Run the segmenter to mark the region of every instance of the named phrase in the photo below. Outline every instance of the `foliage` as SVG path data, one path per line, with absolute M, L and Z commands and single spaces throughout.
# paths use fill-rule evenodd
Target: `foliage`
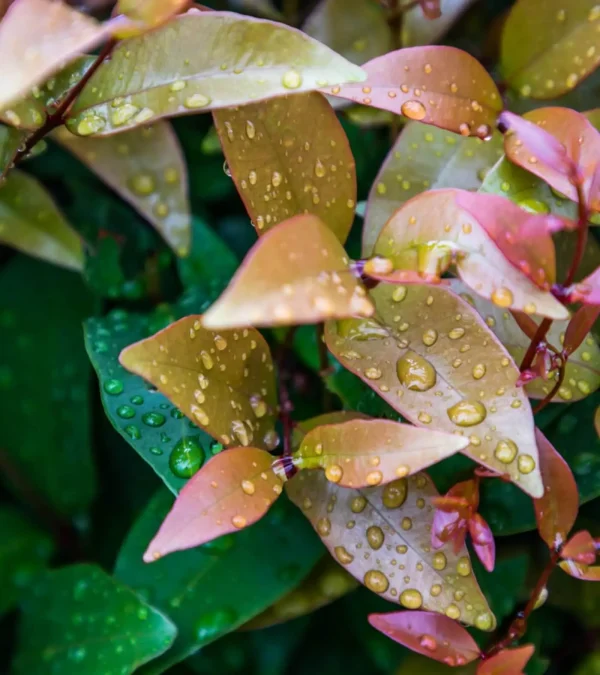
M 182 0 L 0 0 L 0 399 L 3 415 L 0 460 L 1 671 L 15 673 L 264 675 L 454 673 L 548 675 L 597 672 L 597 602 L 600 478 L 600 247 L 600 103 L 598 99 L 600 6 L 591 0 L 212 0 L 205 6 Z

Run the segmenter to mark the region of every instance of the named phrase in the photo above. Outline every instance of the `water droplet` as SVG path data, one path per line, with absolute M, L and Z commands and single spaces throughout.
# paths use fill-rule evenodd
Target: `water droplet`
M 220 634 L 230 630 L 233 624 L 237 621 L 238 617 L 237 613 L 231 609 L 222 609 L 203 615 L 198 621 L 195 626 L 195 633 L 197 642 L 203 644 L 213 640 Z
M 376 526 L 370 526 L 367 530 L 367 540 L 369 544 L 372 549 L 376 550 L 380 549 L 384 542 L 384 535 L 383 531 L 380 527 Z
M 171 92 L 177 92 L 183 90 L 186 86 L 186 82 L 183 80 L 178 80 L 174 82 L 173 82 L 169 88 Z
M 367 501 L 365 497 L 361 495 L 356 497 L 352 499 L 350 506 L 352 513 L 361 513 L 365 508 L 367 504 Z
M 478 363 L 480 364 L 477 364 L 473 367 L 472 372 L 473 378 L 477 380 L 482 379 L 486 372 L 486 367 L 484 364 Z
M 211 98 L 199 93 L 197 93 L 190 96 L 185 99 L 184 106 L 189 109 L 194 109 L 201 108 L 207 106 L 211 102 Z
M 414 100 L 410 100 L 405 102 L 401 105 L 401 113 L 405 116 L 412 120 L 420 120 L 424 119 L 426 115 L 426 111 L 425 107 L 421 102 Z
M 82 117 L 77 124 L 76 130 L 78 135 L 84 136 L 88 136 L 96 133 L 104 128 L 106 124 L 106 119 L 96 113 L 89 113 Z
M 142 173 L 134 176 L 129 182 L 131 189 L 137 194 L 141 196 L 147 196 L 153 193 L 156 187 L 154 179 L 151 175 Z
M 302 76 L 297 71 L 293 70 L 289 70 L 283 75 L 282 80 L 282 84 L 285 88 L 290 89 L 298 89 L 302 84 Z
M 389 586 L 389 582 L 386 576 L 381 571 L 375 570 L 370 570 L 365 573 L 363 581 L 366 587 L 370 590 L 376 593 L 381 594 L 386 592 Z
M 265 416 L 268 411 L 267 405 L 260 395 L 256 394 L 250 397 L 250 404 L 255 415 L 259 419 Z
M 433 329 L 428 329 L 423 333 L 422 338 L 423 343 L 427 346 L 432 346 L 437 341 L 438 335 L 437 331 Z
M 337 464 L 332 464 L 326 467 L 325 473 L 326 477 L 330 482 L 337 483 L 340 481 L 343 475 L 343 471 L 342 467 Z
M 475 621 L 475 626 L 480 630 L 485 631 L 489 631 L 493 627 L 494 621 L 492 615 L 488 612 L 482 612 L 476 616 Z
M 534 469 L 536 465 L 533 456 L 526 454 L 522 454 L 524 455 L 519 455 L 517 462 L 518 469 L 520 473 L 527 474 L 531 473 Z
M 126 419 L 130 419 L 134 417 L 136 413 L 134 408 L 128 405 L 123 405 L 117 408 L 117 413 L 121 418 Z
M 374 486 L 379 484 L 383 480 L 383 476 L 382 472 L 377 470 L 370 472 L 366 475 L 366 483 L 370 486 Z
M 232 432 L 241 444 L 245 447 L 249 446 L 252 436 L 249 432 L 246 426 L 242 420 L 233 420 L 231 423 L 231 428 Z
M 172 472 L 177 476 L 181 478 L 189 478 L 195 474 L 203 464 L 205 455 L 198 436 L 194 437 L 185 437 L 178 441 L 173 448 L 169 457 L 169 465 Z
M 436 372 L 431 363 L 415 352 L 409 351 L 397 361 L 397 375 L 400 382 L 408 389 L 414 391 L 426 391 L 432 388 L 436 383 Z
M 69 648 L 68 653 L 68 658 L 73 661 L 77 663 L 81 663 L 85 658 L 87 654 L 85 647 L 80 646 L 76 647 Z
M 231 521 L 234 527 L 238 529 L 241 529 L 247 526 L 247 519 L 243 516 L 238 514 L 232 517 Z
M 441 552 L 436 552 L 433 557 L 432 562 L 433 567 L 437 570 L 444 570 L 447 564 L 447 560 L 445 554 Z
M 453 423 L 462 427 L 467 427 L 479 424 L 486 418 L 487 412 L 485 407 L 482 403 L 478 401 L 463 400 L 450 407 L 447 411 L 448 416 Z
M 375 339 L 381 339 L 389 337 L 387 330 L 375 321 L 368 319 L 364 320 L 356 319 L 343 319 L 338 322 L 337 326 L 338 334 L 347 339 L 361 341 L 367 341 Z
M 124 388 L 123 381 L 116 379 L 110 379 L 105 381 L 103 387 L 105 392 L 110 395 L 118 395 L 122 393 Z
M 402 302 L 406 298 L 407 294 L 407 288 L 401 285 L 396 287 L 392 293 L 392 299 L 396 302 Z
M 326 173 L 326 171 L 325 167 L 321 161 L 320 159 L 317 159 L 315 163 L 314 171 L 316 176 L 320 178 L 324 177 Z
M 241 485 L 243 492 L 248 495 L 253 495 L 255 492 L 255 485 L 252 481 L 248 480 L 242 480 Z
M 371 380 L 376 380 L 381 378 L 382 376 L 382 372 L 379 368 L 375 367 L 369 367 L 364 371 L 365 377 L 366 377 Z
M 211 370 L 214 366 L 214 362 L 212 357 L 211 356 L 207 351 L 203 350 L 202 350 L 200 354 L 200 357 L 203 365 L 207 370 Z
M 138 427 L 134 425 L 127 425 L 124 429 L 125 433 L 133 440 L 139 440 L 141 437 L 141 433 Z
M 339 547 L 335 547 L 334 552 L 337 559 L 341 564 L 346 565 L 350 564 L 354 560 L 354 556 L 347 551 L 345 547 L 341 546 L 337 546 Z
M 331 529 L 331 523 L 329 518 L 323 517 L 317 521 L 317 525 L 316 527 L 317 531 L 321 537 L 329 536 Z
M 110 116 L 112 125 L 115 126 L 121 126 L 127 123 L 140 109 L 136 106 L 130 103 L 126 103 L 119 106 L 111 112 Z
M 256 130 L 254 125 L 252 121 L 248 120 L 246 122 L 246 134 L 249 139 L 254 139 L 256 134 Z
M 399 600 L 401 604 L 405 607 L 409 609 L 417 609 L 421 607 L 422 603 L 422 595 L 418 590 L 414 589 L 407 589 L 401 593 Z
M 469 559 L 466 557 L 461 557 L 457 562 L 456 567 L 457 572 L 460 576 L 467 577 L 471 572 L 471 567 Z
M 147 412 L 142 417 L 142 422 L 151 427 L 159 427 L 165 425 L 166 419 L 162 414 L 154 412 Z
M 507 308 L 511 306 L 514 300 L 512 292 L 507 288 L 501 287 L 493 291 L 491 298 L 492 302 L 498 306 L 503 308 Z
M 497 444 L 493 455 L 501 462 L 505 464 L 511 463 L 515 458 L 518 452 L 518 448 L 514 441 L 507 439 L 501 439 Z
M 427 650 L 432 652 L 437 650 L 437 642 L 434 637 L 430 635 L 425 634 L 420 637 L 419 642 L 420 646 Z

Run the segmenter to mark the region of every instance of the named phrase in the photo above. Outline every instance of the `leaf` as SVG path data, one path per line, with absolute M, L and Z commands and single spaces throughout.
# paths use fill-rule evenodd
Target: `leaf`
M 324 468 L 327 479 L 342 486 L 358 488 L 388 483 L 398 478 L 413 474 L 465 448 L 469 443 L 468 439 L 450 434 L 422 429 L 391 421 L 357 419 L 339 424 L 326 424 L 316 427 L 305 436 L 299 448 L 292 456 L 294 465 L 300 469 Z
M 560 562 L 559 565 L 563 571 L 575 578 L 586 581 L 600 581 L 600 566 L 596 565 L 595 566 L 578 563 L 570 560 Z
M 217 111 L 213 114 L 229 170 L 254 226 L 259 236 L 292 216 L 309 213 L 319 217 L 336 235 L 342 243 L 346 240 L 354 219 L 355 204 L 357 199 L 355 164 L 346 135 L 332 108 L 320 93 L 312 92 L 255 103 L 240 108 Z
M 363 256 L 371 255 L 375 243 L 383 227 L 396 210 L 411 198 L 426 190 L 447 187 L 475 190 L 480 187 L 485 172 L 492 167 L 501 155 L 501 136 L 495 133 L 489 142 L 474 138 L 466 138 L 417 122 L 409 122 L 404 128 L 382 166 L 370 191 L 363 233 Z
M 81 337 L 81 321 L 92 312 L 93 303 L 79 277 L 74 274 L 21 255 L 16 255 L 2 267 L 0 275 L 0 323 L 2 335 L 2 348 L 0 352 L 0 408 L 2 412 L 2 445 L 3 453 L 2 482 L 13 492 L 19 492 L 19 485 L 11 479 L 8 466 L 27 481 L 45 507 L 65 516 L 82 517 L 95 497 L 95 469 L 92 457 L 90 370 Z
M 166 616 L 143 601 L 130 589 L 108 575 L 95 565 L 80 564 L 66 567 L 46 574 L 29 592 L 23 603 L 19 635 L 19 648 L 12 667 L 15 675 L 35 672 L 44 675 L 61 671 L 94 672 L 99 662 L 108 671 L 129 674 L 145 663 L 165 652 L 175 640 L 176 628 Z
M 177 139 L 169 124 L 161 121 L 154 126 L 134 129 L 114 137 L 102 138 L 81 138 L 73 135 L 64 127 L 59 127 L 52 137 L 84 163 L 156 228 L 178 255 L 185 256 L 189 253 L 191 238 L 190 208 L 187 190 L 186 165 Z
M 596 165 L 600 146 L 600 134 L 586 117 L 580 113 L 564 108 L 549 107 L 536 109 L 526 114 L 526 120 L 540 126 L 563 145 L 566 151 L 566 162 L 577 168 L 581 174 L 583 191 L 593 209 L 600 210 L 600 195 L 590 193 L 593 176 L 593 169 Z M 508 158 L 513 162 L 541 178 L 553 188 L 573 201 L 577 201 L 577 190 L 563 169 L 547 163 L 542 158 L 538 161 L 537 145 L 532 144 L 531 137 L 525 137 L 521 134 L 505 135 L 505 151 Z
M 545 491 L 543 497 L 534 500 L 534 505 L 537 524 L 540 535 L 552 552 L 565 542 L 577 516 L 579 505 L 579 497 L 575 480 L 567 463 L 539 430 L 536 430 L 540 461 L 540 467 Z
M 172 506 L 172 496 L 164 489 L 157 493 L 132 528 L 118 556 L 115 573 L 116 577 L 152 599 L 153 604 L 166 613 L 178 627 L 178 637 L 172 649 L 154 665 L 150 672 L 164 672 L 168 667 L 245 623 L 287 594 L 301 582 L 314 566 L 322 554 L 323 548 L 302 516 L 282 497 L 262 520 L 253 526 L 195 549 L 168 556 L 149 565 L 142 562 L 142 556 L 148 542 Z
M 83 253 L 81 240 L 64 218 L 51 197 L 37 180 L 20 171 L 11 171 L 0 187 L 0 242 L 34 256 L 69 269 L 80 271 L 83 267 Z
M 390 259 L 397 270 L 407 270 L 421 277 L 439 277 L 454 258 L 457 272 L 461 279 L 480 295 L 492 300 L 498 306 L 537 314 L 555 319 L 567 319 L 570 313 L 553 295 L 539 286 L 549 286 L 554 276 L 553 260 L 547 262 L 541 273 L 535 265 L 539 258 L 536 252 L 536 243 L 546 253 L 553 251 L 549 235 L 543 243 L 520 239 L 521 227 L 533 216 L 517 208 L 508 201 L 492 195 L 479 195 L 456 189 L 441 189 L 423 193 L 412 199 L 399 209 L 385 225 L 374 247 L 374 253 Z M 486 226 L 490 225 L 487 209 L 494 209 L 494 213 L 501 222 L 512 230 L 500 249 L 498 241 L 503 236 L 499 226 L 489 233 Z M 461 202 L 470 207 L 469 211 L 460 207 Z M 522 269 L 516 269 L 517 261 L 522 261 Z M 438 215 L 434 220 L 429 217 L 432 211 Z M 471 214 L 474 206 L 477 210 L 477 218 Z M 504 257 L 510 251 L 512 262 Z M 528 277 L 535 277 L 535 285 Z
M 594 306 L 600 306 L 600 267 L 594 272 L 579 283 L 574 285 L 570 290 L 570 300 L 573 302 L 581 302 L 585 305 Z
M 277 602 L 243 626 L 243 630 L 251 630 L 262 629 L 298 618 L 314 612 L 354 590 L 358 584 L 353 577 L 344 570 L 329 556 L 325 556 L 299 586 L 286 595 Z
M 401 44 L 406 47 L 425 45 L 438 42 L 473 2 L 475 0 L 440 0 L 441 16 L 434 20 L 426 18 L 421 8 L 417 6 L 412 7 L 403 13 L 403 17 L 401 37 Z
M 508 351 L 517 364 L 521 363 L 530 344 L 530 339 L 519 326 L 518 322 L 525 318 L 537 328 L 539 321 L 520 313 L 512 313 L 473 293 L 461 281 L 454 279 L 450 282 L 451 289 L 474 307 L 482 318 Z M 576 401 L 588 396 L 600 387 L 600 348 L 592 335 L 588 334 L 582 344 L 570 355 L 566 365 L 564 383 L 552 400 L 564 403 Z M 567 344 L 567 336 L 569 329 L 570 321 L 554 321 L 547 334 L 545 340 L 560 352 Z M 552 371 L 550 379 L 546 380 L 539 378 L 526 384 L 525 390 L 529 398 L 542 399 L 552 390 L 558 371 Z
M 277 404 L 273 367 L 268 346 L 263 337 L 254 329 L 214 332 L 203 327 L 201 315 L 192 315 L 183 318 L 152 336 L 127 347 L 120 353 L 119 360 L 123 367 L 149 381 L 188 417 L 211 435 L 226 445 L 254 445 L 271 449 L 277 445 L 278 440 L 273 428 Z
M 25 137 L 25 133 L 6 125 L 0 124 L 0 183 L 11 166 L 14 158 Z
M 597 434 L 600 438 L 600 405 L 596 410 L 594 417 L 594 426 Z
M 171 552 L 195 547 L 253 524 L 263 516 L 282 492 L 282 480 L 271 468 L 273 458 L 266 451 L 250 447 L 236 447 L 215 456 L 200 470 L 191 479 L 182 490 L 173 507 L 148 547 L 144 555 L 145 562 L 151 562 Z
M 481 662 L 477 670 L 477 675 L 523 675 L 523 670 L 528 662 L 534 654 L 535 649 L 534 645 L 530 644 L 524 646 L 512 649 L 504 649 L 493 656 Z
M 591 534 L 587 531 L 581 531 L 574 534 L 565 544 L 560 551 L 561 557 L 566 560 L 572 560 L 576 562 L 588 565 L 592 565 L 596 559 L 596 543 Z
M 325 336 L 328 348 L 344 366 L 357 375 L 408 420 L 418 425 L 467 436 L 471 443 L 463 452 L 477 462 L 502 474 L 508 474 L 518 487 L 533 496 L 541 496 L 543 490 L 539 470 L 531 409 L 522 389 L 515 386 L 520 372 L 503 347 L 469 304 L 446 288 L 421 286 L 399 287 L 381 284 L 369 294 L 376 307 L 377 322 L 355 322 L 353 327 L 327 322 Z
M 391 639 L 418 653 L 451 666 L 461 666 L 471 662 L 479 657 L 480 651 L 476 643 L 468 632 L 453 619 L 432 612 L 415 611 L 411 612 L 399 612 L 387 614 L 370 614 L 369 623 L 375 628 Z
M 286 491 L 294 503 L 302 510 L 337 561 L 370 590 L 390 601 L 398 603 L 409 609 L 422 609 L 439 612 L 470 625 L 474 624 L 482 630 L 492 630 L 495 621 L 471 571 L 468 553 L 465 547 L 456 554 L 451 549 L 435 553 L 430 547 L 430 530 L 433 516 L 431 500 L 438 495 L 430 479 L 423 473 L 400 479 L 385 486 L 356 489 L 344 488 L 328 481 L 322 472 L 301 472 L 286 484 Z
M 191 10 L 157 29 L 128 41 L 113 52 L 110 61 L 104 63 L 91 78 L 73 106 L 67 125 L 77 135 L 104 134 L 142 124 L 160 117 L 193 113 L 245 104 L 287 94 L 305 92 L 330 84 L 364 80 L 363 71 L 299 31 L 281 24 L 231 13 Z M 198 40 L 207 48 L 197 49 Z
M 392 36 L 382 7 L 370 0 L 321 0 L 308 17 L 302 28 L 303 32 L 334 50 L 353 63 L 360 65 L 376 57 L 383 55 L 392 49 Z
M 5 108 L 0 111 L 0 120 L 9 125 L 18 129 L 25 130 L 35 130 L 41 127 L 44 123 L 47 117 L 45 108 L 42 101 L 37 100 L 32 94 L 23 99 L 18 101 L 14 101 L 10 108 Z
M 591 0 L 586 0 L 567 6 L 560 0 L 520 0 L 512 8 L 504 25 L 501 42 L 501 67 L 506 81 L 523 96 L 542 99 L 560 96 L 573 88 L 596 68 L 600 54 L 596 51 L 597 35 L 596 22 L 600 17 L 597 7 Z M 534 20 L 538 29 L 532 33 L 528 28 Z
M 118 20 L 102 24 L 74 10 L 64 3 L 47 0 L 18 0 L 11 5 L 0 26 L 0 61 L 3 65 L 2 82 L 0 89 L 0 108 L 6 109 L 11 103 L 27 94 L 31 88 L 41 83 L 78 54 L 92 48 L 108 37 L 119 22 Z
M 600 313 L 600 310 L 594 307 L 590 307 L 584 305 L 576 311 L 565 332 L 564 339 L 564 350 L 569 356 L 576 352 L 586 338 L 593 327 Z
M 372 314 L 373 308 L 361 283 L 349 270 L 349 261 L 343 248 L 334 234 L 315 216 L 308 214 L 293 217 L 263 236 L 250 251 L 225 292 L 204 316 L 203 323 L 207 328 L 228 328 L 248 325 L 263 326 L 315 323 L 326 318 L 357 315 L 366 316 Z
M 363 104 L 401 114 L 412 120 L 416 120 L 465 135 L 473 135 L 485 138 L 491 135 L 497 114 L 502 108 L 501 98 L 493 81 L 481 64 L 465 52 L 453 47 L 438 46 L 434 47 L 411 47 L 391 52 L 368 62 L 362 67 L 368 78 L 360 84 L 328 87 L 324 92 Z
M 181 11 L 190 4 L 188 0 L 119 0 L 115 9 L 115 13 L 120 14 L 124 14 L 134 21 L 141 23 L 139 30 L 142 31 L 148 28 L 155 27 L 163 23 L 173 16 Z
M 47 566 L 54 552 L 54 543 L 48 535 L 35 526 L 17 510 L 11 507 L 3 506 L 0 510 L 0 534 L 2 542 L 0 546 L 0 581 L 3 591 L 0 600 L 0 615 L 4 614 L 16 604 L 24 589 L 28 587 L 39 573 Z

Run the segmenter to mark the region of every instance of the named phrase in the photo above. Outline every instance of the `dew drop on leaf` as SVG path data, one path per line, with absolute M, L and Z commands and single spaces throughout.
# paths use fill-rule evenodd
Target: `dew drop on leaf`
M 185 437 L 178 441 L 174 446 L 169 457 L 169 466 L 172 472 L 179 478 L 189 478 L 197 472 L 204 462 L 204 451 L 197 437 Z
M 415 391 L 426 391 L 432 388 L 436 383 L 436 372 L 432 364 L 423 357 L 413 351 L 409 351 L 398 359 L 396 368 L 399 381 L 410 390 Z
M 487 412 L 485 407 L 480 401 L 474 401 L 464 400 L 458 402 L 447 410 L 448 417 L 455 425 L 463 427 L 470 427 L 481 423 L 486 418 Z

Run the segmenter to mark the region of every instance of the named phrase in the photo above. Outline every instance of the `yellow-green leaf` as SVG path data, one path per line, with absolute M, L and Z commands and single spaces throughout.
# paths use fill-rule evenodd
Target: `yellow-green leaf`
M 10 108 L 6 108 L 0 111 L 0 120 L 18 129 L 34 130 L 40 128 L 45 121 L 47 116 L 43 101 L 36 99 L 32 94 L 23 99 L 18 101 L 14 101 Z
M 128 370 L 145 378 L 167 397 L 185 414 L 208 433 L 226 445 L 258 446 L 272 449 L 279 443 L 274 428 L 277 404 L 273 367 L 268 346 L 262 336 L 254 329 L 214 332 L 202 327 L 202 316 L 190 316 L 177 321 L 153 336 L 129 346 L 121 352 L 120 362 Z
M 475 217 L 457 204 L 463 190 L 439 189 L 420 194 L 402 206 L 384 226 L 374 247 L 374 253 L 392 260 L 396 269 L 412 271 L 438 277 L 454 259 L 456 269 L 462 280 L 476 292 L 501 307 L 533 313 L 555 319 L 567 319 L 570 313 L 548 290 L 555 274 L 552 242 L 548 236 L 535 239 L 523 237 L 518 230 L 526 217 L 534 218 L 516 207 L 509 201 L 489 194 L 489 208 L 503 217 L 502 225 L 512 226 L 511 236 L 497 242 Z M 525 269 L 536 275 L 537 285 L 516 266 L 522 261 Z M 508 260 L 502 247 L 515 248 L 512 262 Z M 548 248 L 553 257 L 545 257 Z M 540 255 L 545 262 L 539 267 Z
M 355 589 L 358 585 L 353 576 L 340 567 L 330 556 L 325 556 L 316 566 L 307 578 L 295 589 L 243 626 L 241 630 L 255 630 L 286 622 L 313 612 L 322 607 L 327 605 Z
M 240 105 L 287 94 L 313 90 L 329 84 L 363 80 L 365 76 L 361 69 L 299 31 L 284 25 L 265 20 L 224 12 L 191 10 L 150 32 L 127 41 L 117 48 L 109 61 L 104 63 L 92 77 L 75 103 L 67 126 L 77 135 L 105 134 L 141 124 L 160 117 L 202 112 L 213 109 Z
M 370 255 L 382 228 L 396 210 L 409 199 L 426 190 L 447 187 L 475 190 L 479 188 L 486 173 L 502 155 L 502 136 L 495 132 L 490 141 L 485 142 L 477 138 L 467 138 L 418 122 L 410 122 L 404 128 L 383 164 L 370 192 L 363 233 L 363 256 Z
M 393 49 L 392 37 L 383 8 L 378 3 L 371 0 L 321 0 L 303 25 L 303 31 L 318 41 L 327 45 L 350 61 L 359 65 L 384 54 Z
M 58 128 L 52 137 L 76 156 L 147 219 L 155 227 L 178 254 L 184 256 L 188 254 L 191 238 L 191 225 L 186 166 L 178 140 L 169 124 L 160 120 L 156 125 L 131 130 L 118 136 L 95 138 L 83 138 L 75 136 L 64 127 Z
M 322 472 L 302 472 L 286 484 L 286 489 L 293 502 L 303 511 L 335 559 L 370 590 L 409 609 L 424 609 L 441 613 L 484 630 L 492 630 L 495 620 L 472 572 L 469 556 L 465 545 L 456 554 L 451 546 L 436 552 L 431 548 L 431 527 L 433 520 L 433 506 L 431 500 L 439 495 L 430 478 L 423 472 L 407 478 L 401 478 L 385 486 L 356 489 L 343 488 L 328 481 Z
M 305 94 L 283 97 L 213 113 L 215 122 L 229 169 L 255 228 L 259 235 L 292 216 L 309 212 L 318 216 L 335 233 L 342 243 L 346 240 L 354 219 L 356 199 L 356 181 L 355 164 L 346 135 L 334 111 L 322 95 L 316 92 L 310 92 Z
M 414 474 L 466 448 L 469 444 L 468 439 L 454 434 L 429 430 L 388 420 L 378 419 L 369 420 L 357 419 L 339 424 L 327 424 L 316 427 L 305 436 L 299 448 L 293 455 L 294 465 L 300 469 L 324 468 L 326 479 L 345 487 L 364 487 L 388 483 L 398 478 Z
M 419 3 L 404 12 L 401 35 L 401 45 L 408 47 L 431 44 L 436 42 L 447 33 L 451 27 L 475 0 L 440 0 L 441 16 L 432 20 L 426 17 Z
M 539 497 L 543 493 L 531 407 L 521 387 L 515 386 L 520 372 L 506 350 L 470 304 L 446 288 L 417 285 L 404 287 L 381 284 L 369 293 L 375 305 L 377 320 L 330 322 L 326 325 L 326 341 L 330 350 L 346 368 L 360 377 L 397 411 L 415 424 L 462 435 L 471 442 L 464 452 L 476 461 L 501 474 L 509 474 L 516 485 L 532 496 Z
M 14 158 L 17 153 L 19 148 L 26 136 L 25 132 L 16 129 L 6 125 L 0 124 L 0 181 L 11 166 Z
M 139 30 L 160 25 L 190 4 L 190 0 L 118 0 L 115 11 L 119 14 L 124 14 L 134 21 L 139 22 Z
M 5 109 L 66 64 L 78 54 L 93 47 L 109 36 L 115 26 L 115 22 L 100 23 L 74 10 L 64 3 L 50 0 L 19 0 L 11 6 L 0 24 L 0 62 L 2 66 L 2 77 L 0 81 L 0 109 Z
M 600 7 L 595 0 L 572 0 L 568 2 L 561 0 L 518 0 L 512 9 L 504 25 L 501 44 L 501 66 L 506 81 L 523 96 L 541 99 L 554 98 L 572 89 L 596 68 L 600 60 L 600 51 L 598 47 L 598 28 L 600 16 Z
M 328 318 L 340 318 L 350 316 L 371 316 L 373 308 L 360 281 L 348 269 L 349 261 L 342 246 L 332 231 L 315 216 L 308 214 L 293 217 L 272 230 L 260 239 L 250 251 L 226 290 L 204 316 L 204 325 L 208 328 L 229 328 L 248 325 L 265 326 L 312 323 Z
M 575 351 L 570 355 L 566 365 L 564 382 L 556 395 L 552 400 L 556 402 L 572 402 L 584 398 L 595 391 L 600 387 L 600 348 L 591 334 L 588 335 Z M 500 308 L 474 293 L 458 280 L 451 280 L 451 289 L 476 308 L 479 314 L 509 352 L 516 363 L 521 363 L 531 341 L 521 329 L 510 311 Z M 549 380 L 537 379 L 525 385 L 525 390 L 530 398 L 543 399 L 552 389 L 558 375 L 558 371 L 551 371 Z M 554 321 L 546 335 L 545 341 L 561 352 L 568 321 Z
M 48 193 L 35 179 L 20 171 L 12 170 L 0 187 L 0 242 L 26 253 L 63 267 L 79 271 L 83 269 L 83 249 L 81 239 L 65 219 Z
M 271 470 L 272 457 L 264 450 L 253 447 L 237 447 L 219 453 L 210 460 L 186 483 L 144 555 L 144 560 L 149 563 L 171 552 L 195 547 L 229 533 L 245 528 L 261 518 L 282 492 L 282 480 Z

